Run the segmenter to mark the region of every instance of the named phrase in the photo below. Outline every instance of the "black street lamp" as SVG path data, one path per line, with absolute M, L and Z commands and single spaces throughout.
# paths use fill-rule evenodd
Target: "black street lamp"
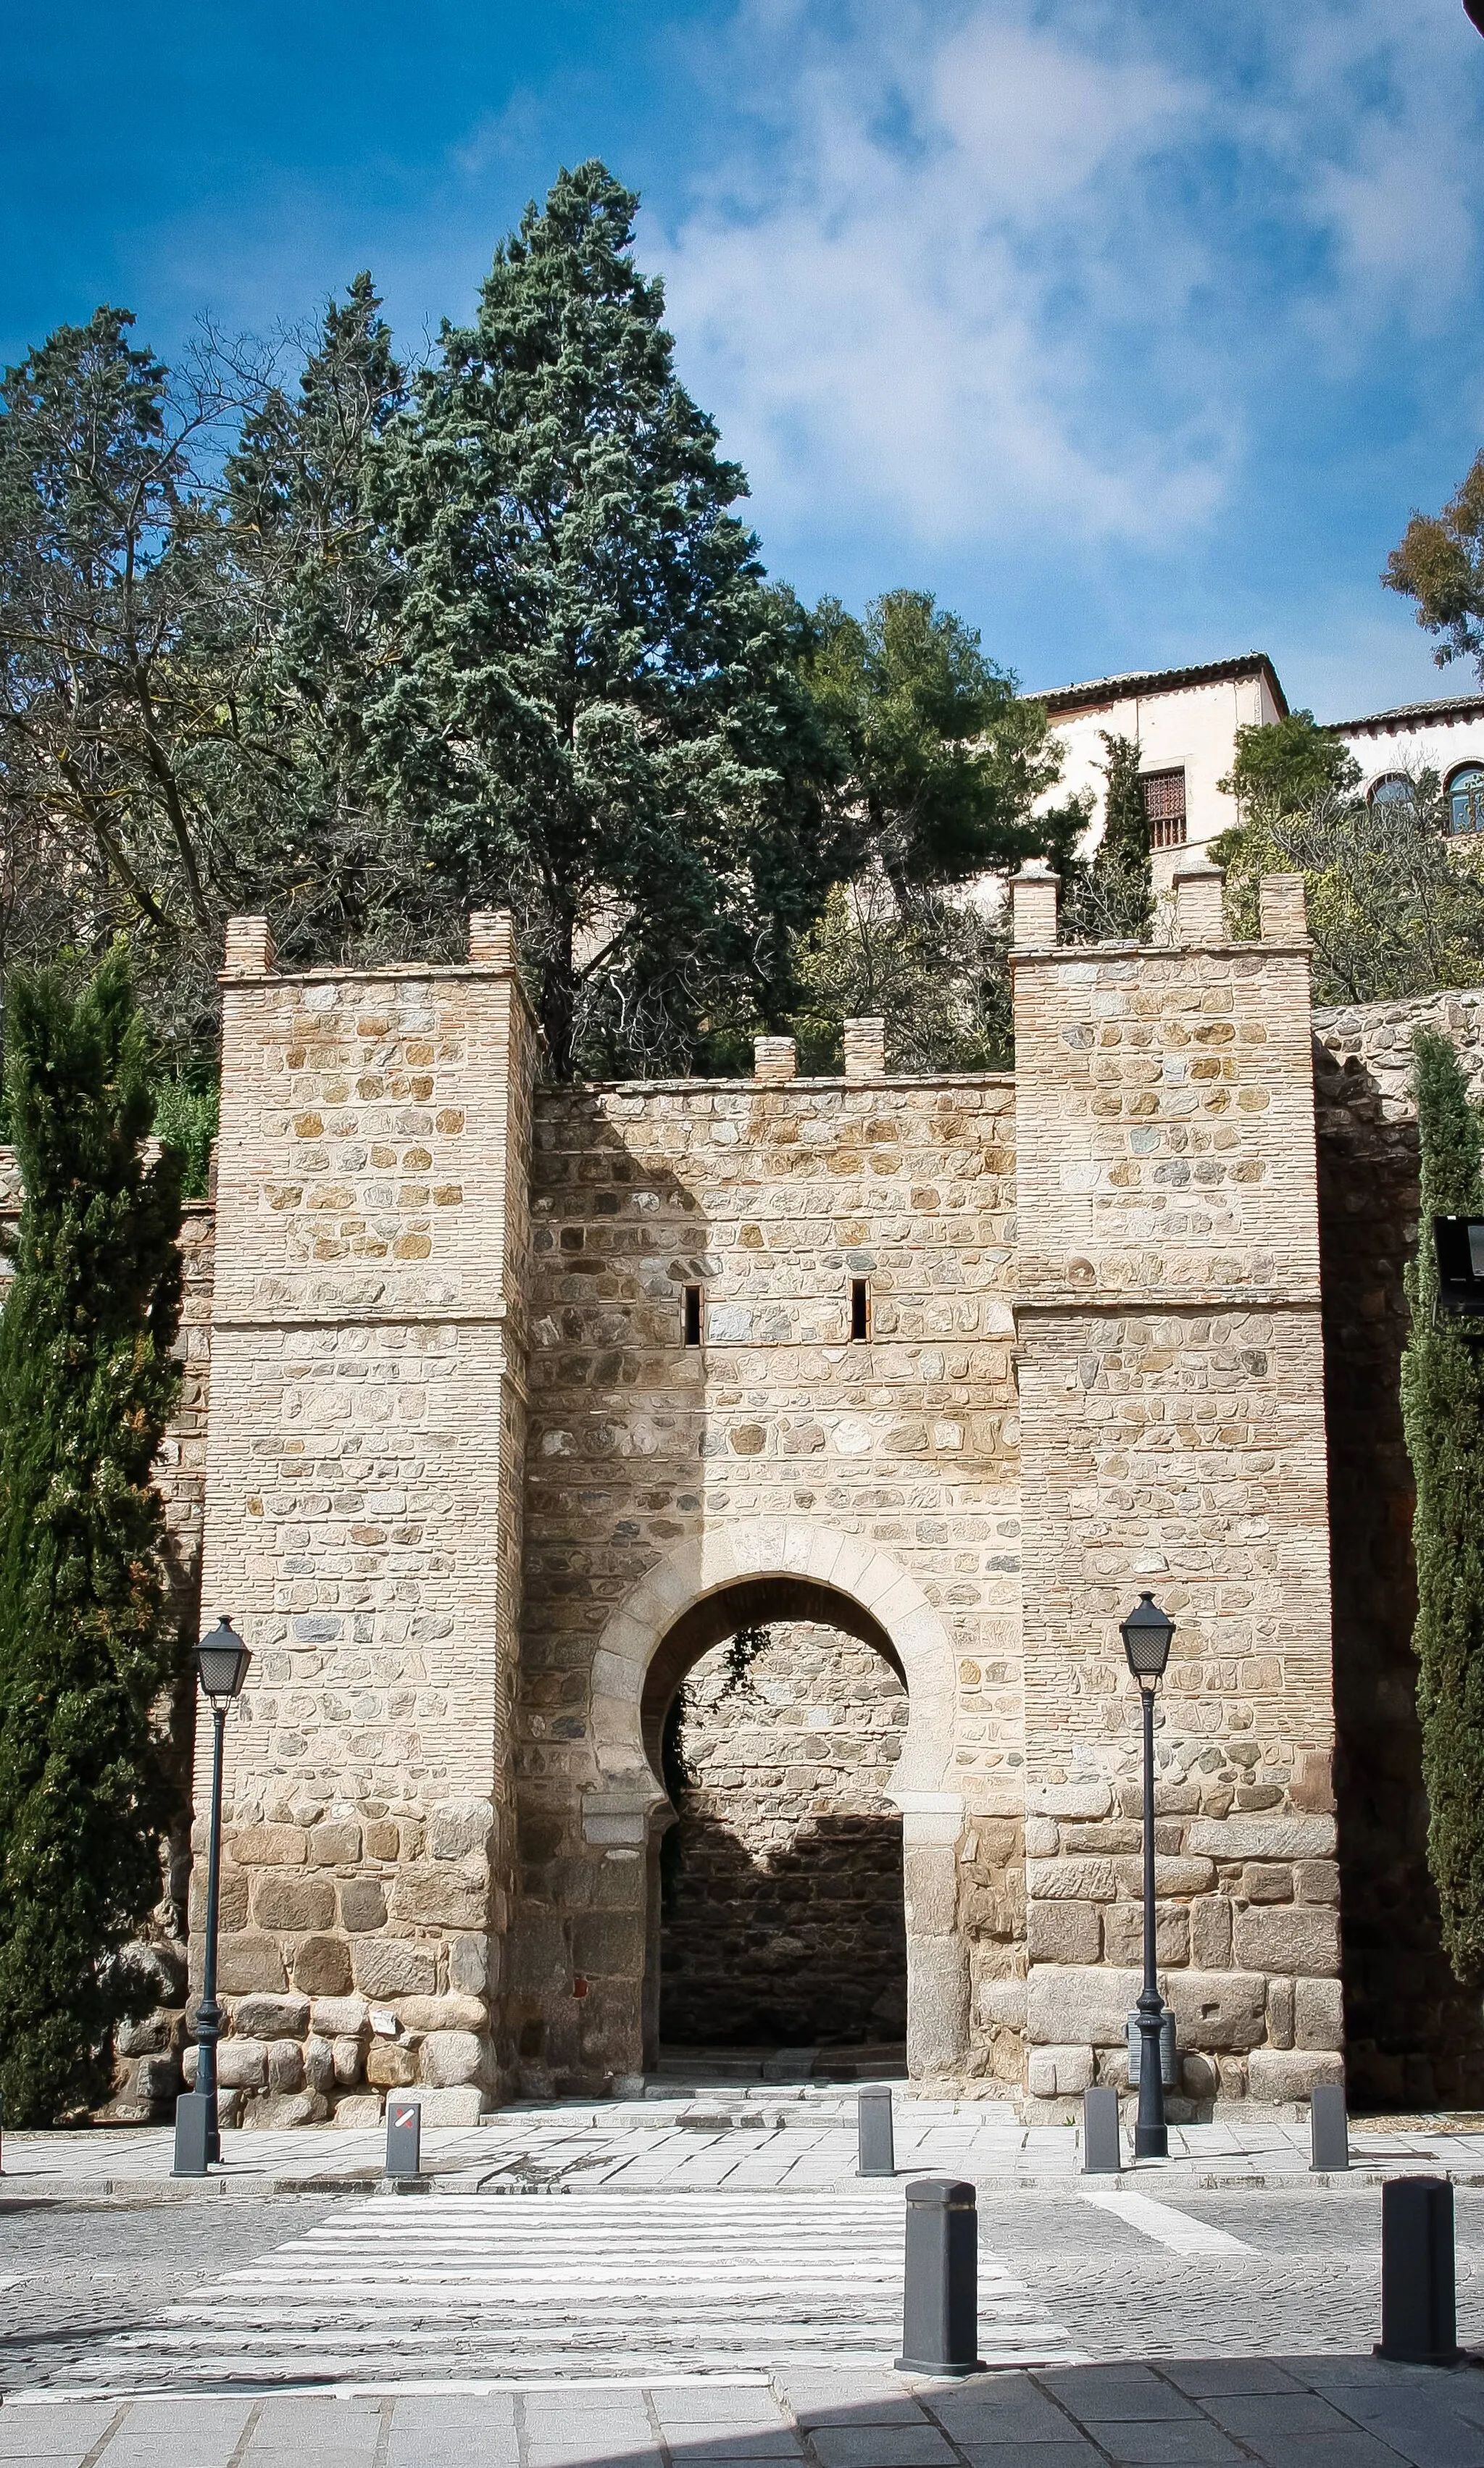
M 1144 1984 L 1136 2005 L 1141 2050 L 1134 2151 L 1135 2159 L 1168 2157 L 1162 2066 L 1163 2001 L 1156 1985 L 1153 1746 L 1154 1692 L 1167 1665 L 1175 1625 L 1145 1590 L 1138 1604 L 1120 1625 L 1129 1665 L 1140 1687 L 1143 1716 L 1143 1923 Z
M 216 1628 L 194 1647 L 199 1685 L 211 1706 L 214 1727 L 213 1769 L 202 1993 L 196 2022 L 197 2063 L 195 2093 L 209 2103 L 205 2114 L 205 2155 L 207 2162 L 220 2160 L 217 2056 L 221 2023 L 217 1986 L 224 1725 L 229 1705 L 241 1690 L 252 1657 L 224 1614 Z

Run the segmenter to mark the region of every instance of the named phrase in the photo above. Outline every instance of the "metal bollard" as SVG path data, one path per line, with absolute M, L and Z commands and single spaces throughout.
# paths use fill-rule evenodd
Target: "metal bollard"
M 977 2354 L 977 2223 L 975 2187 L 970 2182 L 947 2178 L 913 2181 L 906 2188 L 903 2352 L 894 2361 L 897 2371 L 945 2377 L 961 2377 L 985 2368 Z
M 889 2087 L 875 2086 L 861 2089 L 858 2095 L 857 2154 L 857 2176 L 895 2176 L 893 2098 Z
M 392 2180 L 417 2180 L 421 2178 L 421 2105 L 416 2101 L 393 2094 L 388 2097 L 386 2112 L 386 2145 L 385 2175 Z
M 192 2091 L 180 2095 L 176 2100 L 173 2164 L 171 2174 L 175 2177 L 206 2177 L 209 2173 L 209 2159 L 214 2102 L 208 2092 Z
M 1382 2188 L 1382 2262 L 1381 2336 L 1374 2354 L 1393 2361 L 1449 2366 L 1458 2362 L 1455 2303 L 1453 2187 L 1445 2178 L 1414 2177 L 1389 2181 Z
M 1341 2084 L 1317 2085 L 1311 2096 L 1311 2172 L 1344 2172 L 1350 2168 L 1345 2092 Z
M 1122 2152 L 1117 2091 L 1111 2085 L 1089 2087 L 1084 2093 L 1083 2152 L 1083 2173 L 1119 2173 L 1122 2167 Z

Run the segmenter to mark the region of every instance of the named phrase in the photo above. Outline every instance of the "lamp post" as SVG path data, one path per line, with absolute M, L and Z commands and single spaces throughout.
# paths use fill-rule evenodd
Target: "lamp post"
M 194 1650 L 200 1690 L 210 1703 L 214 1726 L 213 1768 L 202 1993 L 196 2025 L 197 2055 L 196 2093 L 209 2103 L 206 2114 L 206 2160 L 220 2160 L 217 2056 L 220 2021 L 217 1985 L 224 1726 L 229 1705 L 241 1690 L 252 1656 L 224 1614 L 216 1628 L 199 1641 Z
M 1168 2137 L 1164 2105 L 1161 2046 L 1164 2005 L 1156 1983 L 1153 1750 L 1154 1692 L 1167 1665 L 1175 1623 L 1155 1605 L 1152 1593 L 1144 1590 L 1136 1607 L 1120 1625 L 1128 1661 L 1141 1692 L 1143 1722 L 1143 1924 L 1144 1983 L 1136 2004 L 1141 2049 L 1134 2151 L 1135 2159 L 1168 2157 Z

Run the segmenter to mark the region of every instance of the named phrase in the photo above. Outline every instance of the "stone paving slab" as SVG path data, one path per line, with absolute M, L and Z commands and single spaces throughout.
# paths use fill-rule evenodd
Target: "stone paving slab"
M 626 2187 L 839 2184 L 856 2177 L 855 2097 L 839 2114 L 814 2092 L 783 2109 L 777 2091 L 740 2101 L 730 2113 L 686 2101 L 524 2104 L 504 2108 L 471 2128 L 428 2128 L 422 2137 L 423 2169 L 447 2190 L 598 2184 Z M 311 2128 L 224 2132 L 222 2165 L 206 2180 L 171 2178 L 173 2139 L 168 2128 L 6 2136 L 0 2189 L 38 2199 L 197 2201 L 251 2193 L 361 2192 L 383 2172 L 383 2131 Z M 1097 2180 L 1110 2191 L 1161 2182 L 1173 2190 L 1265 2188 L 1299 2182 L 1328 2187 L 1371 2187 L 1399 2173 L 1435 2172 L 1464 2186 L 1484 2185 L 1484 2131 L 1418 2124 L 1393 2130 L 1367 2123 L 1353 2129 L 1349 2175 L 1313 2175 L 1307 2122 L 1268 2115 L 1170 2130 L 1171 2157 Z M 1027 2126 L 1003 2103 L 916 2099 L 899 2093 L 896 2114 L 897 2173 L 949 2172 L 970 2177 L 982 2189 L 1074 2183 L 1082 2175 L 1081 2135 L 1075 2127 Z
M 875 2373 L 691 2377 L 510 2388 L 491 2382 L 446 2388 L 109 2402 L 14 2397 L 0 2407 L 0 2461 L 61 2468 L 157 2468 L 162 2457 L 187 2457 L 200 2468 L 771 2468 L 795 2459 L 805 2468 L 1216 2468 L 1254 2460 L 1268 2468 L 1484 2468 L 1484 2371 L 1429 2372 L 1353 2358 L 1211 2361 L 1001 2373 L 948 2385 Z

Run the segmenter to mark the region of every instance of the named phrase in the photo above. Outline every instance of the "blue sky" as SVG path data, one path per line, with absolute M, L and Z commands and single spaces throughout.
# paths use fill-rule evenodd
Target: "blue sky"
M 403 352 L 416 356 L 445 314 L 465 317 L 495 240 L 559 165 L 596 152 L 643 194 L 640 255 L 665 274 L 682 373 L 748 469 L 766 562 L 810 596 L 921 583 L 968 615 L 1028 686 L 1267 648 L 1291 695 L 1328 718 L 1472 686 L 1472 668 L 1434 669 L 1427 640 L 1376 577 L 1412 505 L 1439 505 L 1484 439 L 1484 45 L 1452 0 L 281 0 L 168 11 L 155 0 L 11 0 L 0 30 L 0 357 L 108 298 L 137 310 L 140 335 L 169 357 L 202 312 L 260 334 L 301 320 L 363 264 L 377 276 Z

